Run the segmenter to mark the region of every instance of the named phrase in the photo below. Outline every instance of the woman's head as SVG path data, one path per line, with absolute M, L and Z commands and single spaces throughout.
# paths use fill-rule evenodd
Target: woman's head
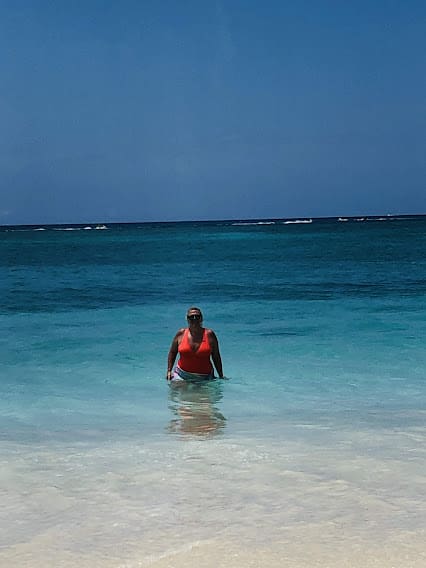
M 192 306 L 194 307 L 190 307 L 187 311 L 187 315 L 186 315 L 188 323 L 201 323 L 203 319 L 202 313 L 200 309 L 198 307 Z

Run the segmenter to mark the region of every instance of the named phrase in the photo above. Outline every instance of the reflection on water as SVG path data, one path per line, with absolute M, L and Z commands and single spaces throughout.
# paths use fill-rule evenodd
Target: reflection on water
M 222 398 L 223 394 L 222 384 L 218 379 L 213 381 L 193 382 L 183 382 L 178 385 L 170 384 L 169 401 L 169 407 L 172 412 L 173 417 L 170 422 L 167 429 L 170 433 L 193 436 L 208 437 L 223 432 L 226 423 L 226 419 L 218 409 L 218 405 Z

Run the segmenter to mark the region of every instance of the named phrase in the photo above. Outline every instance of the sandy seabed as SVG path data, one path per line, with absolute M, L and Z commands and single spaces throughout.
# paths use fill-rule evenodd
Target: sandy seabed
M 407 432 L 392 432 L 349 434 L 353 445 L 358 440 L 357 451 L 346 443 L 346 434 L 317 433 L 325 443 L 287 438 L 272 440 L 192 440 L 178 444 L 167 438 L 148 445 L 130 439 L 84 447 L 79 444 L 34 445 L 3 444 L 0 472 L 0 567 L 11 568 L 188 568 L 244 568 L 248 567 L 289 568 L 424 568 L 426 564 L 426 512 L 422 497 L 425 488 L 423 430 L 410 433 L 407 447 Z
M 68 552 L 60 549 L 60 542 L 50 543 L 42 538 L 0 554 L 1 565 L 16 568 L 32 568 L 46 566 L 69 568 L 143 568 L 186 568 L 191 565 L 201 568 L 243 568 L 248 567 L 299 568 L 423 568 L 426 564 L 426 533 L 400 533 L 382 542 L 363 541 L 355 536 L 348 535 L 330 527 L 306 526 L 285 530 L 286 536 L 281 542 L 274 542 L 266 546 L 250 541 L 244 543 L 210 540 L 190 542 L 168 550 L 166 542 L 164 552 L 155 555 L 145 556 L 142 550 L 136 549 L 122 557 L 119 549 L 105 556 L 100 550 L 95 553 L 89 551 L 85 554 Z M 159 540 L 165 538 L 159 535 Z

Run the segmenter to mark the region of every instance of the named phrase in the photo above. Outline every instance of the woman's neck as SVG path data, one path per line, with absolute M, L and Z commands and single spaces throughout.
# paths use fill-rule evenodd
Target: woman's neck
M 189 326 L 189 330 L 192 336 L 199 336 L 203 331 L 203 327 L 200 325 L 195 326 L 191 325 Z

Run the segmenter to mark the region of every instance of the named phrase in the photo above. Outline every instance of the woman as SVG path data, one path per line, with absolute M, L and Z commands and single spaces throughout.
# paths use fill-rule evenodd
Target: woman
M 224 378 L 223 373 L 222 364 L 217 337 L 212 330 L 202 327 L 203 318 L 201 310 L 196 307 L 190 307 L 187 312 L 187 316 L 188 328 L 182 328 L 176 334 L 172 342 L 168 355 L 167 380 L 172 381 L 206 379 L 210 379 L 214 378 L 214 372 L 212 362 L 220 378 Z M 174 372 L 173 367 L 178 352 L 180 357 Z

